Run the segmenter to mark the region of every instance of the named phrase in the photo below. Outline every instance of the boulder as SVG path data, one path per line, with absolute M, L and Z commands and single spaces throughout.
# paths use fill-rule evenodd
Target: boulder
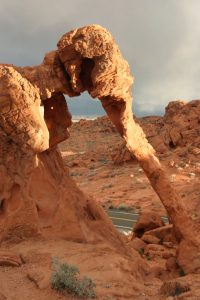
M 175 271 L 177 268 L 178 267 L 177 262 L 175 257 L 171 257 L 167 259 L 166 262 L 166 270 L 169 271 Z
M 146 212 L 141 214 L 136 224 L 135 224 L 133 232 L 134 232 L 135 236 L 140 237 L 142 237 L 144 233 L 153 229 L 160 227 L 164 225 L 164 223 L 161 218 L 157 213 L 151 212 Z
M 150 234 L 146 233 L 142 236 L 141 240 L 148 244 L 159 244 L 161 240 L 155 236 L 154 236 Z
M 135 249 L 135 250 L 139 251 L 141 249 L 146 249 L 144 248 L 148 245 L 141 239 L 136 237 L 132 239 L 129 243 L 129 245 Z
M 148 230 L 146 234 L 151 235 L 159 239 L 163 242 L 169 242 L 176 243 L 176 242 L 173 231 L 173 225 L 171 224 L 170 224 L 163 226 L 149 231 Z
M 162 245 L 148 244 L 145 249 L 144 252 L 145 255 L 148 256 L 149 256 L 153 258 L 154 257 L 160 257 L 166 259 L 170 258 L 171 257 L 175 256 L 175 251 L 171 249 L 167 249 Z

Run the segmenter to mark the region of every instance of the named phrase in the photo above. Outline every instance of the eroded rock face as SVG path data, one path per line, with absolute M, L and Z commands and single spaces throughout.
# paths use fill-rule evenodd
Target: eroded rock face
M 107 241 L 118 247 L 126 248 L 120 236 L 113 226 L 101 207 L 97 205 L 95 201 L 87 197 L 78 189 L 65 168 L 59 152 L 56 147 L 58 143 L 69 137 L 68 128 L 71 124 L 71 117 L 63 93 L 72 96 L 77 95 L 76 89 L 70 81 L 70 77 L 60 59 L 57 51 L 52 51 L 46 55 L 42 64 L 34 67 L 27 67 L 21 68 L 10 65 L 0 65 L 0 135 L 1 139 L 0 152 L 0 241 L 10 239 L 14 241 L 37 236 L 61 238 L 82 242 L 90 242 Z M 81 76 L 84 86 L 88 88 L 90 72 L 88 62 L 81 60 L 81 65 L 84 66 Z M 41 104 L 44 108 L 44 117 L 40 112 Z
M 56 94 L 49 99 L 47 99 L 44 103 L 44 119 L 46 123 L 49 133 L 50 137 L 49 138 L 49 146 L 51 147 L 67 139 L 69 136 L 68 128 L 71 126 L 71 115 L 68 109 L 66 100 L 62 93 L 58 94 Z
M 62 36 L 62 37 L 58 43 L 58 51 L 60 59 L 65 67 L 66 72 L 70 75 L 70 85 L 73 91 L 79 94 L 84 91 L 87 90 L 93 98 L 99 98 L 111 96 L 117 99 L 125 99 L 130 93 L 130 88 L 133 82 L 133 78 L 130 72 L 128 64 L 122 56 L 118 47 L 110 33 L 105 29 L 98 25 L 92 25 L 77 29 L 72 31 Z
M 63 36 L 58 43 L 58 50 L 50 52 L 46 55 L 42 64 L 37 66 L 20 68 L 9 65 L 0 65 L 0 137 L 2 142 L 0 146 L 0 240 L 15 238 L 19 239 L 41 235 L 46 238 L 50 236 L 91 242 L 106 241 L 122 249 L 127 248 L 101 208 L 92 200 L 83 195 L 68 175 L 56 146 L 60 142 L 68 137 L 67 129 L 71 123 L 71 118 L 64 100 L 63 94 L 73 97 L 87 90 L 93 98 L 99 98 L 106 112 L 120 134 L 123 138 L 130 153 L 136 157 L 166 209 L 174 228 L 177 240 L 189 245 L 191 240 L 191 232 L 195 233 L 193 261 L 195 265 L 195 271 L 200 269 L 200 263 L 194 260 L 200 249 L 199 233 L 193 225 L 178 194 L 174 191 L 166 174 L 140 126 L 133 120 L 131 87 L 133 80 L 128 64 L 122 56 L 119 49 L 111 35 L 107 30 L 97 25 L 91 25 L 71 31 Z M 44 119 L 40 113 L 40 105 L 44 105 Z M 172 141 L 178 142 L 178 136 L 174 131 Z M 180 248 L 178 257 L 182 257 L 182 249 Z

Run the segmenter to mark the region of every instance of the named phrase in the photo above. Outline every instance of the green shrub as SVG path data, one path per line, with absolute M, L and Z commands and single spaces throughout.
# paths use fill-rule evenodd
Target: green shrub
M 138 251 L 140 255 L 144 255 L 144 248 L 139 248 Z
M 179 273 L 180 278 L 181 277 L 185 276 L 185 274 L 184 270 L 180 267 L 178 271 Z
M 76 266 L 65 263 L 60 262 L 56 257 L 53 261 L 53 270 L 51 278 L 51 282 L 52 288 L 64 294 L 70 293 L 74 296 L 85 298 L 96 298 L 96 294 L 94 289 L 96 286 L 95 284 L 90 278 L 86 277 L 80 278 L 79 275 L 80 274 L 79 270 Z
M 124 210 L 125 211 L 129 210 L 129 209 L 125 203 L 123 203 L 119 205 L 118 208 L 120 210 Z

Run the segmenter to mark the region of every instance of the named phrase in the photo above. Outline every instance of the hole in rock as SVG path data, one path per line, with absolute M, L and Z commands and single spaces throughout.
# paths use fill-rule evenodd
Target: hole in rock
M 36 204 L 36 208 L 38 213 L 41 211 L 40 207 L 38 207 L 40 206 Z
M 5 199 L 0 199 L 0 214 L 3 214 L 5 210 Z
M 176 144 L 175 146 L 174 143 L 171 141 L 169 142 L 169 146 L 171 149 L 175 149 L 176 148 Z
M 51 147 L 63 141 L 69 137 L 68 129 L 71 125 L 71 115 L 68 110 L 67 103 L 63 94 L 61 93 L 56 93 L 58 94 L 53 94 L 52 97 L 43 101 L 44 107 L 44 119 L 48 129 L 49 133 L 50 140 L 49 141 L 50 147 Z
M 91 74 L 93 69 L 95 65 L 94 61 L 91 59 L 87 58 L 83 58 L 81 66 L 80 79 L 83 85 L 86 90 L 90 91 L 90 90 L 93 86 L 92 80 L 91 78 Z
M 135 230 L 136 235 L 140 238 L 141 238 L 144 233 L 144 228 L 139 229 Z

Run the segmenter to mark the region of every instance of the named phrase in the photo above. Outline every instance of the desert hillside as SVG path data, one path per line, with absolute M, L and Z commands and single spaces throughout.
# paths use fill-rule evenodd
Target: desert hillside
M 70 139 L 60 144 L 59 147 L 66 165 L 70 168 L 70 174 L 76 181 L 83 191 L 94 196 L 96 200 L 106 208 L 116 208 L 124 205 L 136 212 L 153 211 L 166 216 L 166 212 L 159 199 L 153 190 L 147 178 L 138 163 L 129 153 L 126 149 L 118 133 L 108 118 L 109 117 L 100 117 L 95 120 L 82 120 L 74 123 L 70 128 Z M 193 219 L 200 221 L 199 185 L 200 175 L 200 106 L 200 100 L 195 100 L 190 102 L 176 101 L 170 102 L 166 108 L 165 116 L 151 116 L 140 118 L 135 118 L 137 122 L 141 125 L 149 141 L 153 146 L 162 163 L 167 169 L 172 184 L 179 192 Z

